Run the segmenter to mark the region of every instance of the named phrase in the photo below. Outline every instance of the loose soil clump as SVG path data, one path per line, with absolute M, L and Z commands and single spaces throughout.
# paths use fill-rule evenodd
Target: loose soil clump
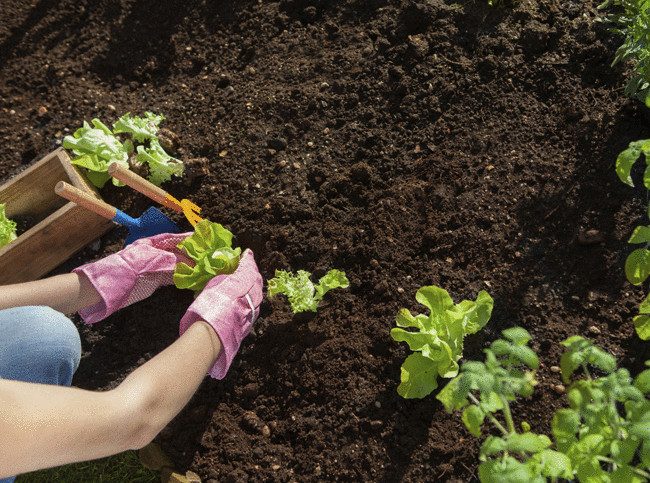
M 562 351 L 559 342 L 572 334 L 588 335 L 636 374 L 649 354 L 630 323 L 645 292 L 626 283 L 623 269 L 629 233 L 646 212 L 640 197 L 617 180 L 612 164 L 629 142 L 649 135 L 643 106 L 622 96 L 626 66 L 609 67 L 621 39 L 608 32 L 593 1 L 523 0 L 516 8 L 494 9 L 477 2 L 360 0 L 200 1 L 4 1 L 0 15 L 0 180 L 59 146 L 64 136 L 96 116 L 109 124 L 125 113 L 161 112 L 168 118 L 163 125 L 179 136 L 178 158 L 201 160 L 198 175 L 164 185 L 177 199 L 188 198 L 203 208 L 202 215 L 229 228 L 239 246 L 253 249 L 265 280 L 277 269 L 310 270 L 317 278 L 333 267 L 347 272 L 351 288 L 331 292 L 312 317 L 293 317 L 283 297 L 264 301 L 254 333 L 246 339 L 226 380 L 206 380 L 188 407 L 156 438 L 179 467 L 194 471 L 207 481 L 475 481 L 479 442 L 466 431 L 458 415 L 448 415 L 435 397 L 405 401 L 395 392 L 407 349 L 388 335 L 400 307 L 421 312 L 413 296 L 420 286 L 434 284 L 447 289 L 457 303 L 486 289 L 495 300 L 493 317 L 483 331 L 466 339 L 465 359 L 483 359 L 482 350 L 506 328 L 520 324 L 530 332 L 542 364 L 534 395 L 514 405 L 515 418 L 548 435 L 553 411 L 567 403 L 555 367 Z M 95 325 L 79 326 L 85 353 L 74 383 L 87 389 L 108 389 L 177 338 L 178 323 L 193 296 L 169 287 Z M 126 233 L 118 228 L 59 268 L 60 273 L 120 249 Z M 152 203 L 131 190 L 106 185 L 103 198 L 132 215 L 140 215 Z M 169 213 L 176 222 L 191 229 L 178 215 Z

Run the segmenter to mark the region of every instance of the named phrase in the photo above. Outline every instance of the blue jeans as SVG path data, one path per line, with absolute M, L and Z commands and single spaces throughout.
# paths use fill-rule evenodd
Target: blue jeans
M 73 375 L 79 365 L 81 354 L 81 346 L 79 334 L 75 326 L 65 315 L 48 307 L 38 306 L 31 306 L 0 310 L 0 378 L 16 380 L 28 382 L 70 386 Z M 0 479 L 0 483 L 14 482 L 13 478 Z

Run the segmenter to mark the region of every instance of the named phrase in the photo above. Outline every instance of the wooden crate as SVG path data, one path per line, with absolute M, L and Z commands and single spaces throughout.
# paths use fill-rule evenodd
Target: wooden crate
M 15 240 L 0 249 L 0 284 L 18 283 L 38 279 L 58 266 L 76 252 L 110 230 L 114 226 L 113 222 L 62 198 L 54 193 L 54 187 L 58 181 L 65 181 L 80 189 L 100 198 L 99 193 L 71 163 L 70 159 L 64 150 L 60 148 L 46 156 L 10 180 L 0 187 L 0 203 L 6 203 L 6 216 L 11 219 L 17 216 L 30 216 L 38 223 L 22 234 Z

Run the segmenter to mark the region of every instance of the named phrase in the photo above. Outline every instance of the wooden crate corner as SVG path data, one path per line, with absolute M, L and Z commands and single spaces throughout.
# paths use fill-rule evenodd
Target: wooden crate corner
M 38 279 L 58 266 L 79 250 L 107 232 L 114 226 L 113 222 L 102 217 L 60 197 L 53 192 L 56 183 L 63 180 L 84 191 L 101 198 L 96 188 L 72 165 L 66 151 L 60 148 L 47 155 L 0 186 L 0 203 L 6 204 L 6 215 L 10 218 L 27 216 L 35 220 L 36 224 L 9 244 L 0 249 L 0 284 L 18 283 Z

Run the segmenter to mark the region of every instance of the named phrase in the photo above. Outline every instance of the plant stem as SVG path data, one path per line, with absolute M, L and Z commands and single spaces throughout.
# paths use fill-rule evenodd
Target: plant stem
M 503 411 L 505 416 L 508 429 L 508 433 L 511 434 L 516 433 L 514 422 L 509 405 L 508 400 L 501 396 L 500 397 L 504 405 Z
M 647 479 L 650 479 L 650 473 L 642 470 L 638 468 L 631 466 L 630 467 L 631 471 L 640 476 Z M 613 459 L 608 457 L 602 456 L 596 456 L 597 460 L 611 464 L 615 466 L 617 465 L 617 462 Z
M 487 413 L 487 415 L 492 423 L 505 435 L 509 434 L 507 430 L 501 424 L 491 413 Z M 473 394 L 469 393 L 468 396 L 476 406 L 480 406 L 480 402 Z

